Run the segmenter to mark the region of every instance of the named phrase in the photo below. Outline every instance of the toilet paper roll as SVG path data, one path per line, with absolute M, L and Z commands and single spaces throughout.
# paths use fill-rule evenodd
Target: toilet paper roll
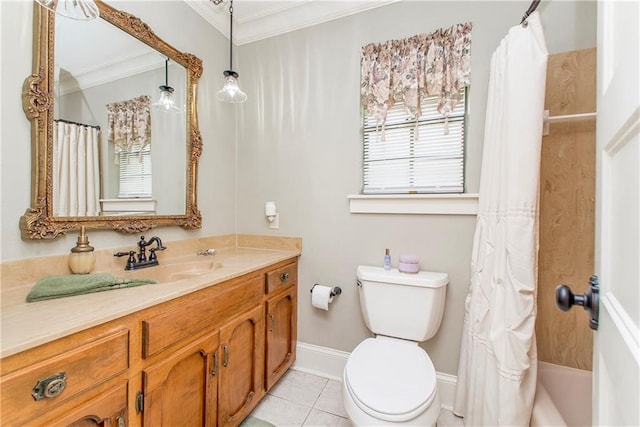
M 312 290 L 312 306 L 324 310 L 328 310 L 329 303 L 333 302 L 333 297 L 331 294 L 332 288 L 328 286 L 315 285 Z

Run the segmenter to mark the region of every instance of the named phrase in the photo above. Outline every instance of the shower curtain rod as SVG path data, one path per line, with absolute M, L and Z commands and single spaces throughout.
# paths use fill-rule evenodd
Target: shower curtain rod
M 565 115 L 553 116 L 549 116 L 549 110 L 544 110 L 543 115 L 543 135 L 549 135 L 549 127 L 551 123 L 559 123 L 573 121 L 582 121 L 586 120 L 595 119 L 598 114 L 594 112 L 590 113 L 581 113 Z
M 68 120 L 62 119 L 54 119 L 55 122 L 60 122 L 82 126 L 94 128 L 98 130 L 100 130 L 100 126 L 98 125 L 93 125 L 85 124 Z
M 533 0 L 526 12 L 524 14 L 520 23 L 521 25 L 526 22 L 526 20 L 537 8 L 541 0 Z

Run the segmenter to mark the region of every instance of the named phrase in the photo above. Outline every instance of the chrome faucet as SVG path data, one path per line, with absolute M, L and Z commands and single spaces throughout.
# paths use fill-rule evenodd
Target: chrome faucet
M 124 252 L 118 252 L 113 255 L 117 257 L 128 256 L 127 262 L 124 270 L 132 270 L 154 266 L 159 265 L 159 263 L 155 252 L 165 250 L 166 248 L 159 237 L 155 236 L 146 241 L 144 236 L 141 236 L 140 241 L 137 243 L 138 249 L 139 247 L 137 260 L 134 251 Z M 157 247 L 149 249 L 149 256 L 147 260 L 146 247 L 151 245 L 155 242 Z

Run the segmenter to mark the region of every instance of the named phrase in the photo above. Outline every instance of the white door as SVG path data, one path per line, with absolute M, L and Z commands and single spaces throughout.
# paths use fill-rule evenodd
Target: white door
M 598 1 L 598 75 L 596 138 L 596 272 L 600 279 L 600 304 L 599 327 L 595 335 L 593 373 L 593 425 L 604 426 L 619 425 L 640 426 L 640 207 L 640 42 L 640 9 L 638 1 Z

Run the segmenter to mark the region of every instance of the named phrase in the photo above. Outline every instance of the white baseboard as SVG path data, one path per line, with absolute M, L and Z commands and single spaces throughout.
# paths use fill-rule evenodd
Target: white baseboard
M 296 361 L 291 369 L 313 374 L 319 376 L 338 381 L 342 381 L 343 370 L 350 353 L 329 348 L 306 343 L 298 342 L 296 350 Z M 441 407 L 445 409 L 451 410 L 453 406 L 457 377 L 449 374 L 437 372 L 437 385 L 441 401 Z
M 453 409 L 453 405 L 455 398 L 455 393 L 457 381 L 457 377 L 453 375 L 445 373 L 436 372 L 437 376 L 437 385 L 440 396 L 441 402 L 441 407 L 450 411 L 454 410 Z
M 296 350 L 296 360 L 292 368 L 294 369 L 341 382 L 344 368 L 350 353 L 316 345 L 298 342 Z

